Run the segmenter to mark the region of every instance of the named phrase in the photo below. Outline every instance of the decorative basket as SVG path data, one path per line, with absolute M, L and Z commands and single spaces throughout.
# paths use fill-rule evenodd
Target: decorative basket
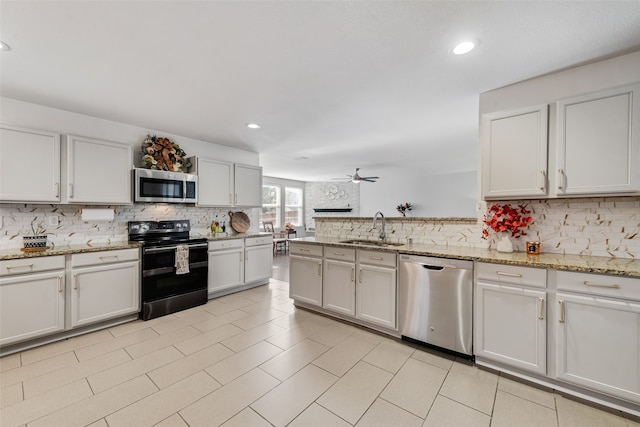
M 46 247 L 47 245 L 47 235 L 37 235 L 33 236 L 23 236 L 23 240 L 24 248 L 35 248 Z

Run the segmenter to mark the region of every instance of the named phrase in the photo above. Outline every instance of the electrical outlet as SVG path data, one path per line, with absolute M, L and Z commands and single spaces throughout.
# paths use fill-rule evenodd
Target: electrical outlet
M 48 224 L 46 224 L 50 227 L 56 227 L 59 225 L 59 221 L 58 216 L 48 216 Z

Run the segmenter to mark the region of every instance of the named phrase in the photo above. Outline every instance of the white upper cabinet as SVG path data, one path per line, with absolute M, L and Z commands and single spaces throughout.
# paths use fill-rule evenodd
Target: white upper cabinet
M 634 85 L 563 100 L 557 102 L 557 167 L 554 172 L 556 183 L 554 190 L 558 196 L 568 195 L 593 195 L 619 193 L 633 194 L 640 190 L 640 85 Z
M 482 159 L 482 191 L 485 199 L 500 198 L 525 197 L 529 196 L 540 197 L 546 196 L 547 178 L 548 105 L 541 105 L 534 107 L 488 114 L 482 116 L 481 125 Z
M 235 184 L 234 206 L 257 207 L 262 206 L 262 167 L 240 164 L 235 164 L 234 172 Z
M 226 162 L 201 158 L 195 160 L 196 167 L 195 172 L 198 176 L 198 206 L 208 206 L 221 207 L 233 205 L 233 164 Z
M 0 201 L 5 202 L 17 202 L 48 203 L 60 201 L 60 135 L 55 133 L 0 125 Z
M 198 175 L 198 206 L 221 207 L 258 207 L 262 205 L 262 168 L 258 166 L 240 164 L 198 157 L 190 159 L 194 167 L 189 171 Z
M 67 135 L 66 149 L 66 168 L 65 203 L 132 204 L 132 160 L 131 147 L 126 144 L 71 135 Z

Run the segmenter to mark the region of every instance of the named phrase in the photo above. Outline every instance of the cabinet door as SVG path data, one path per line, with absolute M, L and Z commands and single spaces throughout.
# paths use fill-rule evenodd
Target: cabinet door
M 50 334 L 64 330 L 64 271 L 57 271 L 48 273 L 24 275 L 17 277 L 0 279 L 0 345 L 6 345 Z
M 233 250 L 209 252 L 208 279 L 208 292 L 212 293 L 234 287 L 244 285 L 244 271 L 243 248 Z
M 502 363 L 528 371 L 546 375 L 546 292 L 517 287 L 478 282 L 476 287 L 474 352 L 477 356 Z
M 323 285 L 322 278 L 322 259 L 318 258 L 303 257 L 294 255 L 290 255 L 290 272 L 289 274 L 290 298 L 309 304 L 318 306 L 322 306 L 322 289 Z
M 251 283 L 259 281 L 267 282 L 271 278 L 273 269 L 273 257 L 272 244 L 269 245 L 255 246 L 245 248 L 245 283 Z
M 233 163 L 197 158 L 197 164 L 198 186 L 198 206 L 213 206 L 217 207 L 232 206 L 233 190 Z
M 92 267 L 73 269 L 72 274 L 71 305 L 70 311 L 71 315 L 71 327 L 77 327 L 129 314 L 140 312 L 139 262 L 121 263 Z
M 234 202 L 235 206 L 239 206 L 258 207 L 262 205 L 262 168 L 257 166 L 235 164 L 235 191 Z
M 638 354 L 640 347 L 640 303 L 628 301 L 569 294 L 558 292 L 556 306 L 559 311 L 556 331 L 557 377 L 563 380 L 640 404 L 640 365 Z
M 545 196 L 547 192 L 547 145 L 548 139 L 548 109 L 547 104 L 530 108 L 484 115 L 481 120 L 482 178 L 483 197 L 486 199 L 497 198 L 505 199 L 529 196 Z
M 323 307 L 327 309 L 351 316 L 355 316 L 355 263 L 344 262 L 335 260 L 325 259 L 323 267 L 324 268 L 323 287 Z
M 60 201 L 60 135 L 48 132 L 18 128 L 2 125 L 0 129 L 0 202 L 12 202 L 19 201 L 40 203 Z
M 369 322 L 392 329 L 396 329 L 396 270 L 387 268 L 365 265 L 358 266 L 358 281 L 356 289 L 356 317 Z
M 558 123 L 557 148 L 556 191 L 558 195 L 595 195 L 617 193 L 634 193 L 640 191 L 640 86 L 636 85 L 560 101 L 557 105 Z
M 70 203 L 125 204 L 132 204 L 132 164 L 131 147 L 125 144 L 70 135 L 67 138 L 67 168 L 66 201 Z

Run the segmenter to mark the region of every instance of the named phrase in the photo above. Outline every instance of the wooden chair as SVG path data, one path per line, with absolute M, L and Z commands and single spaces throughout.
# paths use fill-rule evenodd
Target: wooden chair
M 273 236 L 273 251 L 275 255 L 281 248 L 285 253 L 288 248 L 288 241 L 286 238 L 276 237 L 273 222 L 267 221 L 263 221 L 264 232 L 270 232 Z

